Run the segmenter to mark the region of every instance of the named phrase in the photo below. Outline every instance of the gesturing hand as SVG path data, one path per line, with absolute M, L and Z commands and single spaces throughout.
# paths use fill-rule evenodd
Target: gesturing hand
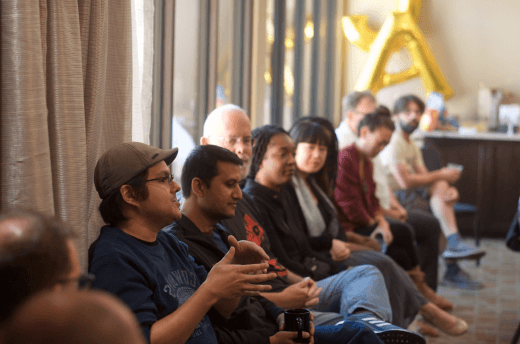
M 271 290 L 271 285 L 261 285 L 255 283 L 261 283 L 277 277 L 276 273 L 262 274 L 257 274 L 257 272 L 266 270 L 268 267 L 268 263 L 264 263 L 243 265 L 230 264 L 235 255 L 235 248 L 231 247 L 225 257 L 211 269 L 204 283 L 210 285 L 210 289 L 218 299 L 227 298 L 232 298 L 238 296 L 258 296 L 262 292 Z
M 234 263 L 246 265 L 247 264 L 254 264 L 267 262 L 269 259 L 269 257 L 261 247 L 256 244 L 252 242 L 242 240 L 238 241 L 233 235 L 228 236 L 228 241 L 231 246 L 235 248 Z

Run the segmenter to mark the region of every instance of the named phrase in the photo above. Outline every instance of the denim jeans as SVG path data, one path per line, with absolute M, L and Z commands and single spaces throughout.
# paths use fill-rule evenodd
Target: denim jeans
M 353 344 L 381 344 L 384 342 L 379 339 L 377 335 L 364 324 L 359 322 L 351 321 L 345 321 L 344 325 L 330 326 L 316 326 L 315 329 L 314 339 L 316 344 L 342 344 L 346 343 Z
M 428 302 L 416 288 L 414 283 L 405 271 L 394 261 L 389 257 L 381 253 L 367 250 L 368 251 L 356 251 L 351 253 L 350 257 L 342 262 L 343 267 L 352 266 L 371 265 L 376 267 L 383 275 L 388 293 L 392 312 L 392 324 L 405 328 L 412 322 L 420 308 Z
M 323 289 L 319 297 L 319 304 L 313 309 L 322 312 L 330 312 L 339 313 L 346 317 L 355 311 L 361 309 L 369 311 L 376 315 L 383 320 L 388 322 L 392 322 L 392 313 L 389 298 L 384 279 L 380 271 L 375 267 L 371 265 L 360 265 L 347 270 L 342 271 L 332 276 L 317 282 L 317 285 Z

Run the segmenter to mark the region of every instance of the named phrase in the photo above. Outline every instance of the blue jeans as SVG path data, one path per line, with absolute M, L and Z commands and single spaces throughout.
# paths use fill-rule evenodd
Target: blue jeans
M 342 321 L 345 321 L 345 317 L 341 314 L 332 312 L 323 312 L 317 311 L 314 309 L 310 309 L 311 312 L 314 316 L 313 324 L 316 326 L 334 325 Z
M 347 343 L 352 344 L 381 344 L 383 343 L 374 332 L 366 327 L 366 325 L 359 322 L 351 321 L 345 321 L 344 325 L 332 326 L 316 326 L 315 328 L 314 339 L 316 344 L 343 344 Z
M 356 310 L 362 309 L 371 312 L 376 315 L 384 321 L 391 322 L 392 318 L 392 313 L 389 298 L 384 279 L 380 271 L 375 267 L 371 265 L 360 265 L 347 270 L 342 271 L 332 276 L 317 282 L 318 287 L 324 288 L 319 296 L 319 304 L 313 309 L 322 312 L 330 312 L 339 313 L 346 317 L 351 314 Z

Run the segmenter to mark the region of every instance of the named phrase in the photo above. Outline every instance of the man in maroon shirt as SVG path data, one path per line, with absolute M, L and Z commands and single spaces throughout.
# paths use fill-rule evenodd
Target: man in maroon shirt
M 365 116 L 360 123 L 359 136 L 355 143 L 339 151 L 337 184 L 335 191 L 335 198 L 338 204 L 348 218 L 349 222 L 343 224 L 344 228 L 353 229 L 366 226 L 374 226 L 383 237 L 386 243 L 390 244 L 393 240 L 393 236 L 390 230 L 388 222 L 384 217 L 375 193 L 375 183 L 373 177 L 373 167 L 371 158 L 376 156 L 388 143 L 395 127 L 389 117 L 377 116 L 376 112 Z
M 382 241 L 382 246 L 386 246 L 386 253 L 391 257 L 410 274 L 420 271 L 418 255 L 412 228 L 408 223 L 385 218 L 375 193 L 376 185 L 373 178 L 373 166 L 371 160 L 388 144 L 395 128 L 393 123 L 389 117 L 379 115 L 377 110 L 367 115 L 359 122 L 358 131 L 359 136 L 355 143 L 345 148 L 339 152 L 337 181 L 334 194 L 337 203 L 350 222 L 345 224 L 345 228 L 354 230 L 358 234 L 379 237 Z

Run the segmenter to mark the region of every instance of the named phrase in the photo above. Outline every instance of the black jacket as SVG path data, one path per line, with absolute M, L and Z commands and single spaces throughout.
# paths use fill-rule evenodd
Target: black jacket
M 308 240 L 305 228 L 301 224 L 302 219 L 298 218 L 300 209 L 291 206 L 283 194 L 272 190 L 256 182 L 252 179 L 248 178 L 243 190 L 253 201 L 268 235 L 272 251 L 283 265 L 293 272 L 301 276 L 309 276 L 317 281 L 330 276 L 340 270 L 339 265 L 329 257 L 312 250 Z
M 279 270 L 284 269 L 279 264 L 275 256 L 271 250 L 267 234 L 262 224 L 256 219 L 260 218 L 254 206 L 254 204 L 247 194 L 244 193 L 242 199 L 238 201 L 234 217 L 220 221 L 224 228 L 238 240 L 247 240 L 255 243 L 263 248 L 270 258 L 268 271 Z M 272 292 L 279 292 L 291 285 L 288 280 L 286 271 L 276 271 L 278 277 L 265 283 L 272 285 Z
M 279 308 L 272 302 L 262 297 L 242 297 L 238 306 L 229 318 L 226 319 L 213 309 L 208 313 L 219 343 L 227 344 L 230 343 L 237 344 L 246 343 L 257 344 L 269 343 L 269 337 L 278 332 L 278 325 L 276 322 L 276 318 L 283 310 Z M 188 245 L 190 255 L 195 259 L 196 263 L 205 267 L 208 272 L 217 263 L 224 257 L 225 253 L 220 250 L 211 236 L 207 236 L 201 232 L 190 219 L 183 215 L 183 217 L 166 230 L 177 237 L 181 241 Z M 222 238 L 228 247 L 230 246 L 227 240 L 228 233 L 221 226 L 217 224 L 214 229 Z

